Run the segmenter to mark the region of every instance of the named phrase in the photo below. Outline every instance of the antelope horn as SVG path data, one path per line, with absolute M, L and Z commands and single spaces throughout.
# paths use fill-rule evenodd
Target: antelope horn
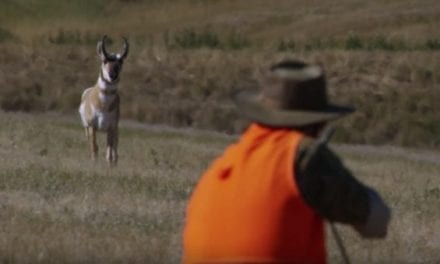
M 107 37 L 108 36 L 104 35 L 101 41 L 102 47 L 102 51 L 105 58 L 106 59 L 108 60 L 109 56 L 106 50 L 105 46 L 105 42 L 107 38 Z
M 123 59 L 125 59 L 128 54 L 129 49 L 129 45 L 127 39 L 124 37 L 122 37 L 122 38 L 124 42 L 123 51 L 121 57 Z
M 107 37 L 105 34 L 102 38 L 102 40 L 98 41 L 97 48 L 97 52 L 98 54 L 101 58 L 101 60 L 105 60 L 108 59 L 108 55 L 106 50 L 105 47 L 105 42 L 107 38 Z

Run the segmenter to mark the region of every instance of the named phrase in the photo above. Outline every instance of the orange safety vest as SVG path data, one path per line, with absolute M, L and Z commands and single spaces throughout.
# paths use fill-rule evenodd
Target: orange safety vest
M 217 159 L 201 178 L 193 193 L 188 205 L 186 223 L 184 231 L 184 263 L 191 263 L 252 263 L 256 262 L 273 263 L 326 263 L 323 221 L 302 199 L 295 181 L 294 172 L 294 161 L 296 150 L 303 135 L 289 129 L 271 129 L 253 123 L 242 136 L 239 142 L 229 147 L 221 157 Z

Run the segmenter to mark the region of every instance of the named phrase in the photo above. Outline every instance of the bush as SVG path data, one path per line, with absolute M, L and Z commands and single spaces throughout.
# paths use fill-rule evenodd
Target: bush
M 224 48 L 227 49 L 237 50 L 246 48 L 251 46 L 251 44 L 249 40 L 243 35 L 235 31 L 230 33 L 224 45 Z
M 361 39 L 360 40 L 359 36 L 353 34 L 349 34 L 349 35 L 345 41 L 344 46 L 345 49 L 348 50 L 356 50 L 363 49 L 364 47 L 364 46 Z
M 6 41 L 15 39 L 16 37 L 9 31 L 0 27 L 0 42 L 4 42 Z
M 381 35 L 377 35 L 379 36 L 374 37 L 368 41 L 367 49 L 372 50 L 378 50 L 393 51 L 412 50 L 413 48 L 400 39 L 397 39 L 393 40 L 385 38 L 385 36 Z
M 60 45 L 91 45 L 96 44 L 98 40 L 103 36 L 100 35 L 95 33 L 87 32 L 84 33 L 78 30 L 65 30 L 61 28 L 60 28 L 55 35 L 50 34 L 48 37 L 48 41 L 53 44 Z M 112 41 L 110 38 L 108 41 L 110 44 Z
M 294 40 L 289 40 L 291 39 L 284 40 L 284 39 L 280 41 L 278 45 L 277 50 L 282 52 L 289 51 L 295 51 L 297 49 L 297 45 Z
M 189 29 L 185 29 L 172 35 L 172 39 L 170 41 L 168 33 L 165 37 L 165 42 L 168 47 L 174 48 L 193 49 L 205 47 L 210 48 L 220 48 L 220 42 L 218 37 L 216 33 L 207 28 L 200 32 L 198 32 L 190 27 Z
M 436 39 L 427 39 L 423 45 L 422 44 L 422 49 L 431 50 L 440 50 L 440 40 Z
M 388 38 L 382 35 L 378 35 L 371 37 L 366 37 L 362 38 L 355 34 L 350 33 L 345 39 L 321 38 L 316 38 L 299 42 L 288 39 L 283 39 L 279 41 L 276 50 L 283 52 L 289 51 L 293 52 L 298 51 L 313 51 L 331 49 L 354 50 L 361 50 L 374 51 L 378 50 L 389 51 L 403 51 L 424 50 L 428 51 L 433 50 L 440 50 L 440 40 L 434 39 L 429 39 L 421 43 L 413 43 L 397 38 Z
M 216 49 L 237 50 L 246 48 L 251 46 L 251 42 L 246 37 L 239 33 L 235 31 L 230 32 L 226 37 L 222 40 L 217 33 L 208 27 L 200 31 L 190 28 L 185 29 L 176 33 L 165 32 L 163 36 L 165 44 L 168 48 L 175 49 L 194 49 L 205 48 Z
M 0 106 L 2 110 L 11 111 L 34 111 L 43 110 L 44 107 L 41 96 L 42 94 L 42 86 L 38 83 L 30 83 L 25 86 L 18 89 L 10 89 L 4 90 L 0 95 Z

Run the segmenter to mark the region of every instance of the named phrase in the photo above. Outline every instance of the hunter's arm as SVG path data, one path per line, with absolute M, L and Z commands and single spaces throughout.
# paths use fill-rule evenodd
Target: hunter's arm
M 384 237 L 386 234 L 387 227 L 390 216 L 390 211 L 379 195 L 372 189 L 359 182 L 343 164 L 339 158 L 324 144 L 312 153 L 312 157 L 305 158 L 306 155 L 311 155 L 306 151 L 313 144 L 313 139 L 305 137 L 302 141 L 299 147 L 294 165 L 297 184 L 306 203 L 324 218 L 333 221 L 353 225 L 360 234 L 365 237 Z

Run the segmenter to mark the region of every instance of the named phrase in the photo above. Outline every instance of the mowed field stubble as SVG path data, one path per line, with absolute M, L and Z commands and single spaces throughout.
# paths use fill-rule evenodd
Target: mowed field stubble
M 353 115 L 336 123 L 336 131 L 332 147 L 360 180 L 378 189 L 394 210 L 388 238 L 382 241 L 363 240 L 351 230 L 343 226 L 339 228 L 353 263 L 440 263 L 440 257 L 440 71 L 440 1 L 434 0 L 358 0 L 311 1 L 217 0 L 86 0 L 69 1 L 47 0 L 0 0 L 0 263 L 179 263 L 181 256 L 181 234 L 186 202 L 201 173 L 246 126 L 230 99 L 230 95 L 241 89 L 256 89 L 261 69 L 283 58 L 297 58 L 322 64 L 326 70 L 331 101 L 357 106 Z M 100 158 L 97 164 L 90 162 L 87 141 L 76 112 L 82 91 L 96 82 L 99 70 L 95 44 L 105 33 L 110 37 L 109 50 L 114 51 L 120 47 L 120 36 L 126 36 L 130 43 L 130 53 L 124 66 L 120 83 L 122 122 L 120 132 L 120 161 L 117 168 L 109 171 L 104 160 L 104 135 L 99 135 Z M 330 263 L 343 263 L 330 233 L 328 239 Z

